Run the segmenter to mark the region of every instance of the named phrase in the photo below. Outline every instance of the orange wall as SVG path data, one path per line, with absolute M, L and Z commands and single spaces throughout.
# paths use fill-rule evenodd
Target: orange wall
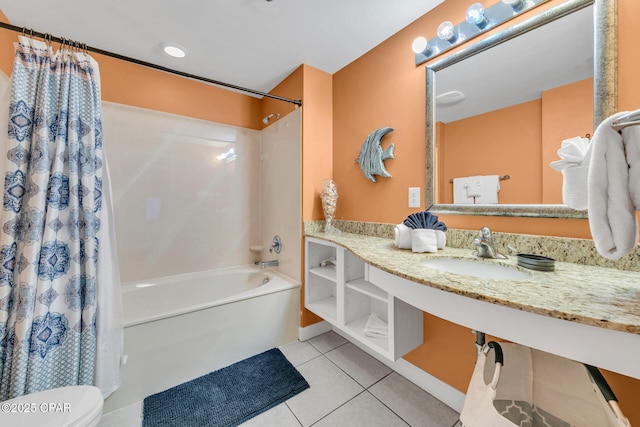
M 254 129 L 262 129 L 261 99 L 245 95 L 205 83 L 181 77 L 102 55 L 91 54 L 99 62 L 101 83 L 102 99 L 108 101 L 207 120 Z M 13 60 L 13 42 L 17 41 L 18 33 L 0 28 L 0 66 L 6 74 L 10 76 Z M 0 18 L 7 23 L 6 18 L 3 14 Z
M 557 152 L 563 139 L 593 134 L 593 79 L 587 79 L 545 91 L 540 99 L 444 124 L 439 124 L 438 130 L 441 134 L 436 133 L 439 166 L 438 173 L 439 192 L 436 199 L 440 203 L 453 203 L 453 186 L 449 180 L 460 176 L 507 174 L 511 176 L 510 180 L 502 181 L 499 196 L 500 203 L 511 204 L 543 203 L 548 204 L 562 204 L 562 174 L 549 167 L 549 163 L 559 159 Z
M 425 66 L 416 66 L 410 47 L 414 38 L 420 35 L 432 34 L 442 20 L 462 21 L 468 4 L 467 0 L 447 0 L 439 6 L 336 73 L 333 80 L 334 96 L 334 178 L 341 196 L 337 205 L 336 218 L 376 222 L 397 223 L 413 212 L 421 209 L 407 208 L 407 187 L 425 187 Z M 382 140 L 382 149 L 394 141 L 396 158 L 385 161 L 385 166 L 393 178 L 379 178 L 375 184 L 366 179 L 354 161 L 367 134 L 383 126 L 390 126 L 396 129 Z M 521 220 L 498 217 L 482 217 L 481 223 L 497 231 L 591 238 L 587 220 L 559 219 L 551 231 L 547 228 L 548 220 L 529 218 L 520 232 Z M 466 217 L 444 215 L 440 218 L 453 228 L 475 229 L 477 220 L 470 220 Z M 539 7 L 539 11 L 562 2 L 558 0 L 553 0 Z M 629 0 L 620 0 L 620 10 Z M 487 7 L 494 2 L 482 1 Z M 441 191 L 447 193 L 447 187 L 440 187 Z
M 416 67 L 409 46 L 417 35 L 433 34 L 440 22 L 446 19 L 458 22 L 463 20 L 468 0 L 447 0 L 438 7 L 334 75 L 332 79 L 323 72 L 304 66 L 295 71 L 274 93 L 296 99 L 302 77 L 303 114 L 303 219 L 323 219 L 318 196 L 321 179 L 333 176 L 339 191 L 337 218 L 395 223 L 416 210 L 407 208 L 407 187 L 424 187 L 424 110 L 424 66 Z M 193 81 L 96 55 L 101 67 L 103 98 L 110 101 L 257 129 L 263 128 L 261 119 L 275 109 L 282 114 L 293 105 L 272 103 Z M 468 330 L 425 314 L 425 344 L 407 356 L 408 360 L 462 391 L 466 390 L 474 358 L 473 337 Z M 635 45 L 640 33 L 640 3 L 635 0 L 619 0 L 619 110 L 635 110 L 640 102 L 640 59 L 635 53 Z M 452 228 L 478 229 L 487 224 L 497 231 L 589 238 L 588 223 L 578 220 L 473 217 L 445 215 L 440 217 Z M 396 146 L 396 158 L 385 162 L 386 169 L 394 176 L 390 179 L 380 178 L 377 185 L 367 181 L 354 161 L 365 138 L 371 131 L 384 126 L 391 126 L 396 129 L 383 140 L 383 148 L 393 141 Z M 640 401 L 640 382 L 615 374 L 607 374 L 607 378 L 620 399 L 624 411 L 634 424 L 640 425 L 640 407 L 634 404 Z M 12 54 L 16 33 L 0 29 L 0 67 L 8 76 L 11 72 Z M 316 320 L 303 313 L 302 325 L 309 324 Z M 486 7 L 494 0 L 482 0 Z M 549 5 L 557 4 L 561 0 L 552 0 Z
M 447 0 L 442 4 L 335 74 L 333 82 L 334 100 L 333 174 L 340 194 L 336 215 L 337 219 L 393 223 L 399 223 L 409 214 L 418 210 L 407 208 L 407 187 L 414 186 L 425 187 L 425 73 L 424 66 L 415 66 L 414 57 L 410 49 L 413 39 L 421 35 L 435 34 L 437 26 L 444 20 L 463 22 L 469 0 Z M 473 336 L 466 329 L 425 314 L 425 344 L 406 356 L 407 360 L 462 391 L 466 391 L 474 361 Z M 618 0 L 619 16 L 618 76 L 619 92 L 618 106 L 620 110 L 634 110 L 640 107 L 640 60 L 634 48 L 640 35 L 640 3 L 636 0 Z M 441 219 L 451 228 L 476 229 L 486 225 L 497 231 L 554 236 L 590 238 L 588 221 L 571 219 L 488 217 L 453 215 L 440 215 Z M 385 167 L 393 177 L 389 179 L 381 178 L 375 184 L 365 179 L 354 160 L 357 156 L 361 145 L 369 133 L 383 126 L 390 126 L 396 129 L 381 142 L 383 150 L 391 141 L 396 145 L 395 159 L 385 161 Z M 640 425 L 640 381 L 616 374 L 604 373 L 619 398 L 622 408 L 633 424 Z M 552 0 L 537 9 L 541 10 L 559 4 L 562 0 Z M 589 131 L 580 126 L 570 134 L 581 135 Z M 494 4 L 493 0 L 480 1 L 485 7 Z M 515 169 L 498 173 L 515 173 Z M 537 157 L 549 154 L 544 152 Z
M 305 65 L 303 65 L 303 94 L 304 98 L 303 117 L 303 136 L 302 183 L 303 187 L 302 206 L 302 221 L 324 219 L 320 198 L 322 179 L 332 178 L 333 162 L 333 151 L 331 142 L 333 133 L 333 104 L 332 76 L 318 69 Z M 308 326 L 322 319 L 304 308 L 304 288 L 303 286 L 301 305 L 301 326 Z M 301 263 L 301 267 L 304 271 L 304 258 Z
M 557 153 L 563 140 L 577 136 L 593 135 L 594 131 L 593 126 L 593 79 L 590 78 L 543 92 L 542 100 L 542 191 L 542 203 L 549 204 L 562 204 L 562 174 L 547 166 L 553 161 L 559 160 Z
M 443 163 L 440 169 L 440 182 L 449 183 L 438 199 L 439 203 L 453 203 L 453 184 L 449 182 L 451 178 L 478 175 L 510 175 L 511 179 L 500 182 L 499 203 L 541 203 L 542 198 L 541 153 L 541 115 L 542 101 L 538 99 L 513 106 L 478 115 L 446 124 L 445 128 L 446 138 L 438 147 L 442 152 Z

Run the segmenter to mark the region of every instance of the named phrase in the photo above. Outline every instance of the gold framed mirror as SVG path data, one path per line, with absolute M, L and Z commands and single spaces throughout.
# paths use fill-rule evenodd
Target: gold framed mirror
M 593 131 L 603 119 L 617 111 L 617 0 L 569 0 L 539 13 L 486 38 L 471 44 L 426 66 L 426 176 L 425 207 L 435 213 L 446 214 L 493 216 L 509 216 L 563 218 L 587 218 L 587 211 L 576 211 L 563 204 L 537 204 L 533 203 L 511 204 L 461 204 L 441 203 L 438 197 L 436 133 L 438 125 L 437 118 L 436 94 L 437 74 L 455 65 L 518 37 L 529 33 L 548 24 L 554 23 L 564 17 L 587 8 L 592 8 L 593 22 Z M 510 168 L 517 169 L 517 165 L 511 165 L 497 172 L 500 174 L 509 173 Z M 552 45 L 548 47 L 553 56 Z

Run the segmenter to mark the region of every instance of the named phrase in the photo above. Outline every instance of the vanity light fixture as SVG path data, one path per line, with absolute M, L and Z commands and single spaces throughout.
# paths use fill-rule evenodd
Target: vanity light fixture
M 443 21 L 439 26 L 437 30 L 437 36 L 441 39 L 446 41 L 453 45 L 458 39 L 459 34 L 456 30 L 452 22 L 450 21 Z
M 466 12 L 466 20 L 455 26 L 451 21 L 445 21 L 440 24 L 437 30 L 437 36 L 427 41 L 424 37 L 418 37 L 413 41 L 412 48 L 415 54 L 415 64 L 419 65 L 447 51 L 453 47 L 459 45 L 463 42 L 475 37 L 549 0 L 500 0 L 486 8 L 479 2 L 475 2 L 469 6 Z
M 523 10 L 527 5 L 527 2 L 524 0 L 502 0 L 502 2 L 510 6 L 514 12 L 519 12 Z
M 430 51 L 430 46 L 429 46 L 427 41 L 424 37 L 420 36 L 415 39 L 412 44 L 412 49 L 416 54 L 419 53 Z
M 487 18 L 485 14 L 485 10 L 482 4 L 477 2 L 468 7 L 466 14 L 466 21 L 477 26 L 480 29 L 484 29 L 488 26 L 490 22 Z

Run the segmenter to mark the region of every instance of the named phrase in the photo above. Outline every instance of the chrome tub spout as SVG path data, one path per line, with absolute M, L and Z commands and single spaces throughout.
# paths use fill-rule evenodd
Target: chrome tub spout
M 263 261 L 259 263 L 261 269 L 263 269 L 269 267 L 275 267 L 279 266 L 279 262 L 276 258 L 276 260 L 267 261 Z

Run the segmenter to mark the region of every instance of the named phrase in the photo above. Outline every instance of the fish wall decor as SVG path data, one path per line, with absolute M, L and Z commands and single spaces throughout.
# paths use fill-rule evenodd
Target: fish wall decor
M 374 175 L 377 175 L 388 178 L 393 177 L 387 171 L 384 166 L 383 161 L 394 157 L 393 152 L 395 144 L 391 143 L 387 149 L 383 151 L 381 147 L 381 139 L 395 129 L 388 127 L 383 127 L 369 134 L 362 146 L 359 155 L 355 161 L 360 165 L 360 167 L 366 178 L 375 183 L 376 179 Z

